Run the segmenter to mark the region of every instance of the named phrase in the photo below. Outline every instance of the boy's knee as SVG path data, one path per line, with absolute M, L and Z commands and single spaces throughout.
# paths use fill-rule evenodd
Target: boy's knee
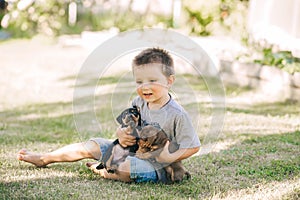
M 122 172 L 126 172 L 130 174 L 130 160 L 125 160 L 124 162 L 120 164 L 118 170 Z
M 93 158 L 94 159 L 99 160 L 101 156 L 101 154 L 99 146 L 95 141 L 90 140 L 88 141 L 83 143 L 83 147 L 84 149 L 88 155 L 87 157 Z
M 118 171 L 121 180 L 126 182 L 130 182 L 131 181 L 130 176 L 130 160 L 126 160 L 126 161 L 120 164 L 118 168 L 118 170 L 119 172 Z

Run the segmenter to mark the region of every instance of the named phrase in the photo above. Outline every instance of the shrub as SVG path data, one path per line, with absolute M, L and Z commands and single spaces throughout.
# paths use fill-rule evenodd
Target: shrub
M 191 34 L 203 36 L 215 35 L 222 34 L 234 34 L 236 33 L 241 34 L 241 31 L 245 31 L 245 23 L 247 12 L 248 5 L 248 1 L 236 0 L 216 0 L 206 1 L 202 0 L 198 1 L 193 0 L 183 0 L 184 13 L 186 12 L 186 21 L 184 26 L 189 30 L 190 30 Z
M 292 51 L 288 50 L 284 50 L 280 49 L 277 45 L 269 43 L 265 40 L 254 41 L 250 36 L 244 41 L 247 48 L 247 52 L 238 55 L 236 59 L 241 62 L 253 63 L 257 63 L 261 65 L 273 66 L 281 69 L 288 72 L 288 73 L 293 74 L 296 72 L 300 72 L 300 58 L 293 56 L 293 55 Z

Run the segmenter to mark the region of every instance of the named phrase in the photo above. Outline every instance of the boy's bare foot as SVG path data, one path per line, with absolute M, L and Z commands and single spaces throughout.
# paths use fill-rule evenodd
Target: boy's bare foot
M 42 159 L 42 156 L 39 154 L 27 151 L 26 149 L 23 149 L 19 151 L 17 157 L 18 160 L 30 163 L 38 167 L 45 167 L 47 164 L 46 165 Z
M 89 162 L 85 164 L 87 165 L 86 166 L 95 173 L 100 175 L 100 176 L 105 178 L 106 177 L 106 173 L 107 173 L 105 169 L 101 169 L 99 170 L 95 168 L 100 164 L 96 162 Z

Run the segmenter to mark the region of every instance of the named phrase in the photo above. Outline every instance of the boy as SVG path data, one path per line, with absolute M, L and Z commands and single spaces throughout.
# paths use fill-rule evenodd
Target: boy
M 199 139 L 193 128 L 190 120 L 187 114 L 181 106 L 173 100 L 169 93 L 169 89 L 175 81 L 174 63 L 171 57 L 166 51 L 156 48 L 149 48 L 137 55 L 133 61 L 132 67 L 133 73 L 136 83 L 138 96 L 133 100 L 132 104 L 140 107 L 142 120 L 147 123 L 157 123 L 166 132 L 170 140 L 178 144 L 179 149 L 171 154 L 168 149 L 169 141 L 165 146 L 162 152 L 156 159 L 158 163 L 171 163 L 175 161 L 179 161 L 189 157 L 199 151 L 200 143 Z M 28 162 L 40 167 L 56 162 L 70 162 L 80 160 L 85 158 L 100 159 L 103 154 L 111 142 L 111 141 L 101 138 L 96 138 L 83 143 L 71 144 L 52 152 L 44 154 L 32 153 L 23 148 L 18 155 L 18 159 L 22 161 Z M 149 181 L 156 182 L 161 180 L 163 175 L 150 162 L 134 157 L 128 156 L 125 161 L 119 165 L 118 173 L 113 174 L 107 173 L 106 169 L 98 170 L 95 169 L 96 164 L 91 163 L 87 163 L 88 167 L 105 178 L 129 182 L 133 181 L 138 182 L 145 182 Z M 118 129 L 116 133 L 120 143 L 124 147 L 135 144 L 135 137 L 131 136 L 126 128 Z

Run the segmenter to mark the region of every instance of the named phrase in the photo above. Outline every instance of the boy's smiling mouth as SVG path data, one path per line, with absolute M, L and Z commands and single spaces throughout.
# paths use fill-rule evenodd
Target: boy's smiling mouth
M 148 98 L 153 94 L 151 93 L 143 93 L 143 97 L 144 95 L 147 99 Z

